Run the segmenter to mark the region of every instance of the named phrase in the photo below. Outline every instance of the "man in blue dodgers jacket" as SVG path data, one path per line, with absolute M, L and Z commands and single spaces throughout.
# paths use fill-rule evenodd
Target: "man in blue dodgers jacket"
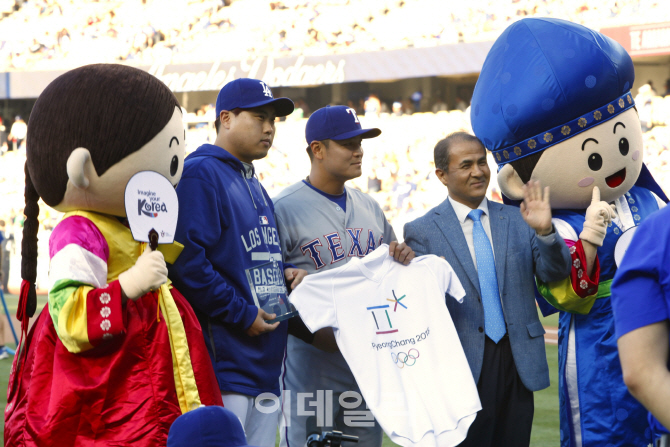
M 277 409 L 259 408 L 254 403 L 255 398 L 263 393 L 279 394 L 279 376 L 287 338 L 287 322 L 267 323 L 276 316 L 256 306 L 254 299 L 260 289 L 284 290 L 284 280 L 294 288 L 302 279 L 307 271 L 284 267 L 275 223 L 273 203 L 256 177 L 252 161 L 266 157 L 273 141 L 276 117 L 289 115 L 295 107 L 289 98 L 273 98 L 271 90 L 262 81 L 244 78 L 227 83 L 219 93 L 216 104 L 217 122 L 217 138 L 214 145 L 203 144 L 185 160 L 183 177 L 177 189 L 180 202 L 180 214 L 175 239 L 185 246 L 182 256 L 171 268 L 170 277 L 192 305 L 200 321 L 222 394 L 224 405 L 238 416 L 243 424 L 250 444 L 262 447 L 274 447 L 278 418 Z M 280 303 L 285 302 L 284 295 L 278 298 Z

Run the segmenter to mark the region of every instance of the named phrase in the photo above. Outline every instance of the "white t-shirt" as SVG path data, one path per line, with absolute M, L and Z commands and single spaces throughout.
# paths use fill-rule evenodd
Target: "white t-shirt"
M 371 411 L 392 441 L 403 446 L 453 446 L 462 443 L 481 406 L 476 386 L 459 339 L 445 302 L 446 293 L 461 302 L 465 293 L 455 273 L 446 261 L 433 255 L 417 257 L 407 266 L 403 266 L 388 255 L 388 246 L 383 244 L 367 257 L 354 259 L 340 268 L 307 276 L 289 297 L 312 332 L 325 327 L 333 327 L 338 345 L 354 376 Z

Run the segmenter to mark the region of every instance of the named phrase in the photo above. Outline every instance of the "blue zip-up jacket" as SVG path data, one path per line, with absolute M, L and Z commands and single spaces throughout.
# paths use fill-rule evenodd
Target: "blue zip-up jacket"
M 179 200 L 179 217 L 175 240 L 183 244 L 185 248 L 173 266 L 169 266 L 169 277 L 194 308 L 203 329 L 203 333 L 221 390 L 238 393 L 254 397 L 267 391 L 279 395 L 279 376 L 287 338 L 287 322 L 282 322 L 274 331 L 253 337 L 248 336 L 245 331 L 254 321 L 258 313 L 245 270 L 276 260 L 282 273 L 281 251 L 275 223 L 273 203 L 253 173 L 253 168 L 248 172 L 240 161 L 224 149 L 205 143 L 185 159 L 183 174 L 177 189 Z

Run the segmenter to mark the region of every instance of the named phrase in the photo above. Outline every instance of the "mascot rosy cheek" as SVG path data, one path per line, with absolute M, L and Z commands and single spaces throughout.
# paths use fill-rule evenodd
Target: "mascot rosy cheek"
M 667 198 L 650 174 L 642 160 L 643 146 L 641 126 L 630 90 L 634 80 L 633 61 L 619 44 L 599 33 L 579 25 L 557 19 L 524 19 L 508 27 L 494 44 L 485 62 L 473 96 L 471 116 L 474 132 L 493 153 L 499 167 L 498 180 L 504 196 L 512 201 L 522 199 L 522 185 L 533 178 L 550 187 L 554 226 L 570 248 L 573 259 L 572 277 L 561 282 L 537 285 L 545 300 L 561 312 L 559 333 L 561 446 L 648 445 L 651 441 L 645 409 L 629 395 L 623 381 L 617 351 L 609 288 L 616 269 L 615 249 L 622 235 L 667 202 Z M 539 299 L 544 312 L 552 308 Z
M 162 285 L 167 281 L 166 261 L 174 261 L 180 250 L 177 243 L 157 251 L 145 250 L 145 244 L 134 242 L 125 218 L 124 191 L 128 180 L 139 171 L 149 170 L 161 173 L 176 186 L 181 176 L 184 154 L 184 131 L 179 103 L 167 87 L 157 79 L 141 70 L 119 65 L 89 65 L 67 72 L 52 82 L 38 98 L 29 120 L 26 171 L 26 214 L 22 252 L 22 287 L 19 313 L 23 331 L 23 343 L 16 356 L 10 377 L 5 422 L 5 445 L 123 445 L 146 446 L 165 445 L 169 427 L 180 414 L 202 405 L 223 405 L 198 321 L 189 305 L 177 291 Z M 65 214 L 49 239 L 50 262 L 48 303 L 27 335 L 25 331 L 36 306 L 35 285 L 39 199 Z

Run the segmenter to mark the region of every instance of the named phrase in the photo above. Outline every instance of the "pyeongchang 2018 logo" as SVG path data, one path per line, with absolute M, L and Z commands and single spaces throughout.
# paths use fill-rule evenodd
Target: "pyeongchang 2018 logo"
M 140 196 L 138 199 L 138 215 L 144 215 L 151 218 L 156 218 L 161 212 L 165 213 L 168 211 L 164 201 L 163 203 L 154 191 L 148 191 L 138 190 L 138 195 Z

